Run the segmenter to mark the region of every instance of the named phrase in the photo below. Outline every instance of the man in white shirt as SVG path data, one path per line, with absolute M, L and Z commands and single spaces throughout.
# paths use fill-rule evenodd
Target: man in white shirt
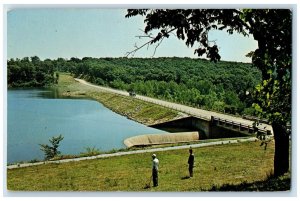
M 153 161 L 152 159 L 152 171 L 153 185 L 154 187 L 158 186 L 158 169 L 159 161 L 156 157 L 156 154 L 153 154 L 152 157 Z

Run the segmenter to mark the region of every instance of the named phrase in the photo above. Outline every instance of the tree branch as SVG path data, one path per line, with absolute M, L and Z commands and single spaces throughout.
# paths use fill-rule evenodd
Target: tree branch
M 134 56 L 134 55 L 137 51 L 145 46 L 150 44 L 152 40 L 149 41 L 140 46 L 139 47 L 135 45 L 136 49 L 132 50 L 134 51 L 126 52 L 125 56 L 128 57 L 130 55 Z
M 153 54 L 152 56 L 153 58 L 155 54 L 157 49 L 160 45 L 165 37 L 164 36 L 156 46 Z
M 138 39 L 144 38 L 148 38 L 152 39 L 148 41 L 140 46 L 134 45 L 135 49 L 131 51 L 127 52 L 126 51 L 125 57 L 127 57 L 131 55 L 132 56 L 134 56 L 136 52 L 146 46 L 147 46 L 147 51 L 151 43 L 153 43 L 153 41 L 157 38 L 150 35 L 153 35 L 151 34 L 152 33 L 148 34 L 147 34 L 143 31 L 145 35 L 138 36 L 134 36 L 140 38 Z M 155 54 L 157 49 L 160 45 L 165 37 L 170 33 L 171 33 L 175 30 L 177 29 L 175 28 L 171 29 L 170 30 L 165 32 L 159 40 L 154 42 L 154 43 L 158 42 L 158 43 L 155 48 L 152 56 L 153 58 Z

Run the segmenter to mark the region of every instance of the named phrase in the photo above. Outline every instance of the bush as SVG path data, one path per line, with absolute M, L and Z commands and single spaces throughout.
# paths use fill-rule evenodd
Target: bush
M 101 154 L 101 151 L 98 149 L 94 147 L 91 148 L 89 147 L 84 148 L 86 149 L 86 151 L 81 153 L 80 154 L 81 157 L 89 156 L 93 156 Z
M 56 137 L 51 137 L 53 138 L 48 141 L 50 142 L 52 146 L 51 146 L 44 144 L 38 144 L 40 145 L 40 149 L 45 153 L 45 160 L 47 160 L 51 159 L 60 154 L 60 151 L 58 151 L 59 143 L 65 138 L 61 135 L 60 135 Z

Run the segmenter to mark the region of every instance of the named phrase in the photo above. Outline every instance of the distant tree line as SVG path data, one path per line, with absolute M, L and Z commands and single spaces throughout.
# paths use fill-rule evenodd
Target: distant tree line
M 22 59 L 10 59 L 7 63 L 7 75 L 8 87 L 42 87 L 50 85 L 56 82 L 58 78 L 58 74 L 53 73 L 55 70 L 53 61 L 49 59 L 42 61 L 36 56 L 30 57 L 25 57 Z
M 74 57 L 70 59 L 59 58 L 55 60 L 36 61 L 26 59 L 9 61 L 9 81 L 20 85 L 21 81 L 27 82 L 42 83 L 39 75 L 43 72 L 44 83 L 50 80 L 54 81 L 56 76 L 52 77 L 54 70 L 64 72 L 70 72 L 76 77 L 81 77 L 93 83 L 128 91 L 134 91 L 138 94 L 154 97 L 205 109 L 234 114 L 241 114 L 254 115 L 251 98 L 247 94 L 252 92 L 253 88 L 261 82 L 261 73 L 249 63 L 219 61 L 217 64 L 204 59 L 178 58 L 174 57 L 162 58 L 96 58 L 86 57 L 79 59 Z M 25 71 L 19 75 L 20 71 L 15 71 L 17 66 Z M 12 78 L 18 78 L 17 82 Z M 31 69 L 28 74 L 27 69 Z M 27 75 L 24 78 L 23 74 Z M 42 72 L 36 73 L 38 71 Z

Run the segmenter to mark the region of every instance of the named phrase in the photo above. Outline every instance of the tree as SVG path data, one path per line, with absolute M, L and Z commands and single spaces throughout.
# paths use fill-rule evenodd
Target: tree
M 40 60 L 41 61 L 39 57 L 37 56 L 32 56 L 31 58 L 31 62 L 35 65 L 39 64 Z
M 51 159 L 60 154 L 60 151 L 58 151 L 59 143 L 65 138 L 61 135 L 60 135 L 56 137 L 52 137 L 49 141 L 50 142 L 52 146 L 50 146 L 46 144 L 38 144 L 40 145 L 40 149 L 45 153 L 45 160 L 47 160 Z
M 148 37 L 149 41 L 142 45 L 127 53 L 127 56 L 133 54 L 144 46 L 149 45 L 156 44 L 156 49 L 164 39 L 170 37 L 172 32 L 180 40 L 184 40 L 188 47 L 193 47 L 196 43 L 195 53 L 199 56 L 206 55 L 207 58 L 215 62 L 220 61 L 221 57 L 218 51 L 218 47 L 215 41 L 210 41 L 208 37 L 209 30 L 225 30 L 230 34 L 237 32 L 245 36 L 252 34 L 254 38 L 258 43 L 258 48 L 248 54 L 252 59 L 252 63 L 262 71 L 262 83 L 256 89 L 253 95 L 254 101 L 253 105 L 261 117 L 267 117 L 273 128 L 275 143 L 274 170 L 274 175 L 278 176 L 283 174 L 289 170 L 289 133 L 286 125 L 291 122 L 291 80 L 292 52 L 292 11 L 288 9 L 176 9 L 172 10 L 168 9 L 129 9 L 127 13 L 126 17 L 143 16 L 146 25 L 144 31 L 145 35 L 140 37 Z M 151 34 L 154 30 L 159 32 L 155 35 Z
M 260 112 L 261 116 L 266 117 L 271 123 L 274 131 L 275 145 L 274 172 L 275 175 L 280 175 L 288 171 L 289 167 L 289 134 L 290 136 L 288 125 L 291 121 L 291 81 L 292 59 L 292 14 L 290 10 L 270 10 L 266 11 L 262 10 L 246 10 L 244 13 L 244 19 L 249 22 L 250 32 L 258 42 L 258 49 L 251 53 L 253 64 L 259 68 L 262 71 L 263 81 L 261 85 L 257 86 L 254 95 L 255 100 L 254 107 Z M 264 30 L 265 34 L 260 33 Z
M 34 56 L 29 59 L 28 57 L 24 57 L 24 58 L 20 60 L 18 59 L 14 60 L 12 59 L 7 62 L 8 80 L 8 86 L 11 87 L 42 87 L 51 85 L 55 81 L 54 78 L 54 69 L 53 62 L 49 59 L 44 60 L 46 61 L 41 61 L 38 56 Z
M 59 78 L 59 72 L 56 72 L 55 75 L 55 82 L 57 85 Z

